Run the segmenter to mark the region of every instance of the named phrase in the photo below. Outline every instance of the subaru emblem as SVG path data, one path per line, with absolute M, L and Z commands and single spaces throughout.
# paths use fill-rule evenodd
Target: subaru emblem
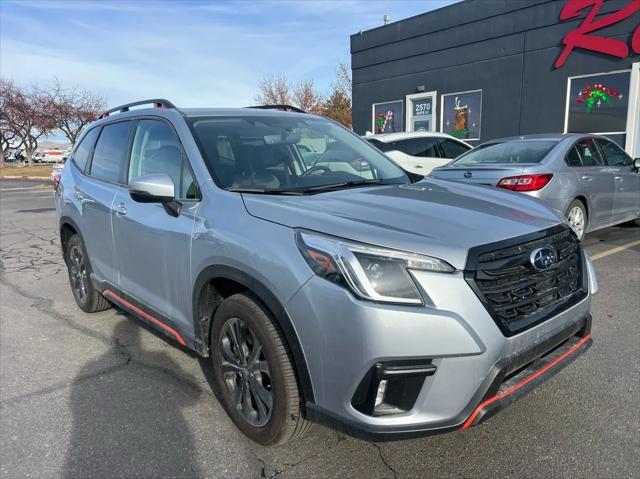
M 553 248 L 547 245 L 536 249 L 531 252 L 530 257 L 530 262 L 534 269 L 541 271 L 545 270 L 551 267 L 556 264 L 557 260 L 556 254 Z
M 472 173 L 471 171 L 467 171 L 464 173 L 464 177 L 467 178 L 471 178 L 473 174 Z

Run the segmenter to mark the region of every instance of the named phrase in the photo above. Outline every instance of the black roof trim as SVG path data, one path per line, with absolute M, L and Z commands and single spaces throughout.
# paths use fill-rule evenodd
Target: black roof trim
M 130 103 L 124 104 L 106 111 L 101 114 L 98 118 L 100 119 L 108 117 L 112 113 L 120 113 L 129 111 L 130 107 L 149 104 L 153 104 L 153 108 L 166 108 L 177 109 L 175 105 L 169 101 L 165 99 L 149 99 Z
M 308 112 L 294 106 L 282 104 L 277 104 L 273 105 L 263 105 L 251 106 L 247 108 L 263 109 L 267 109 L 283 111 L 289 112 L 306 113 Z

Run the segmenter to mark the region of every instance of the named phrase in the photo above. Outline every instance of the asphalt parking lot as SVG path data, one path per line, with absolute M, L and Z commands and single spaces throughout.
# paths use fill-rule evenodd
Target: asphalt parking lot
M 467 431 L 398 442 L 369 443 L 317 426 L 300 440 L 286 447 L 264 448 L 251 443 L 234 427 L 211 392 L 199 359 L 177 348 L 115 309 L 90 315 L 76 307 L 69 287 L 56 231 L 51 188 L 38 182 L 0 180 L 0 404 L 0 477 L 68 478 L 147 477 L 276 478 L 311 477 L 414 478 L 557 477 L 609 478 L 640 477 L 640 251 L 640 228 L 614 227 L 587 236 L 585 246 L 594 259 L 601 288 L 593 303 L 593 348 L 559 374 L 493 418 Z

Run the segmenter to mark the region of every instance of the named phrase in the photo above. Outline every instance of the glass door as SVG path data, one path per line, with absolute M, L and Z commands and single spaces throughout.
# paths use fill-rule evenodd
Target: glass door
M 406 96 L 407 114 L 406 125 L 407 131 L 436 131 L 435 113 L 437 96 L 437 91 L 419 93 Z

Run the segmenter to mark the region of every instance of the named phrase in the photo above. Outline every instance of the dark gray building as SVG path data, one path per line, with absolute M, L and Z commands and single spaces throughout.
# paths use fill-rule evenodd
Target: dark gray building
M 350 36 L 353 78 L 353 125 L 356 133 L 424 130 L 443 131 L 472 142 L 514 135 L 552 132 L 581 131 L 608 134 L 635 156 L 640 156 L 640 0 L 467 0 L 453 5 Z

